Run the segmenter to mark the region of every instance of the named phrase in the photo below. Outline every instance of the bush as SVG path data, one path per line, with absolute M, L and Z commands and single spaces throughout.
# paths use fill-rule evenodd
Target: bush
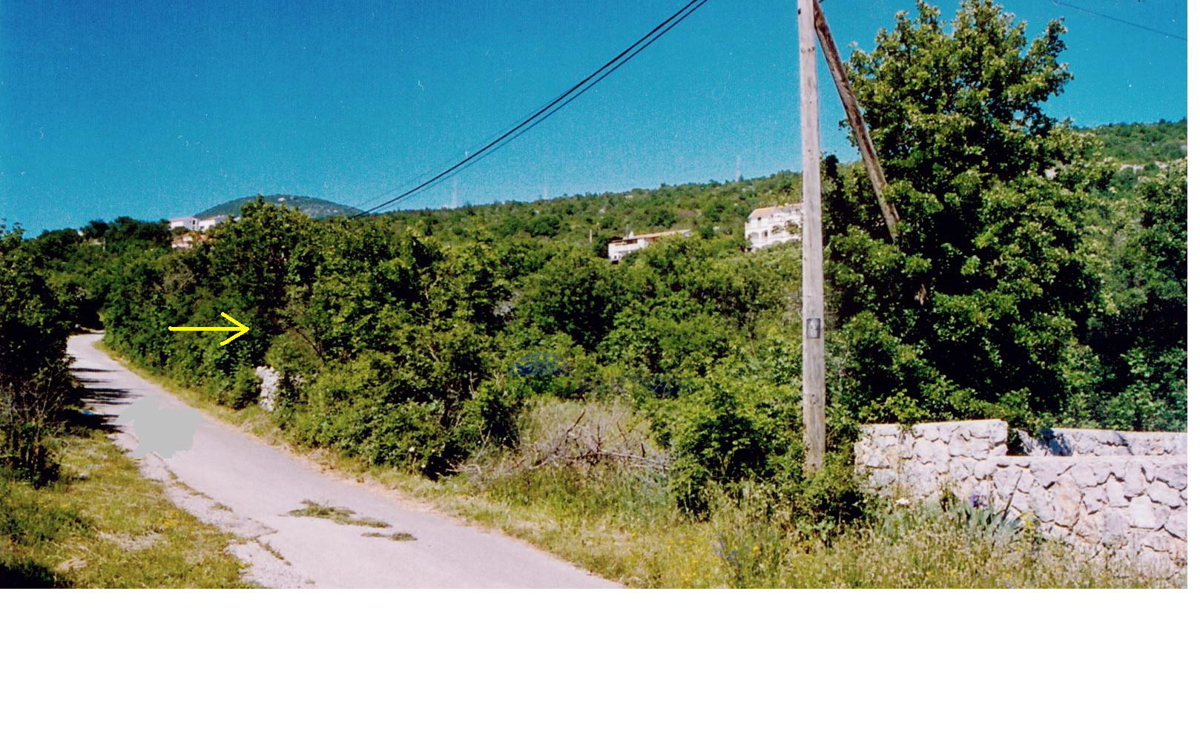
M 9 232 L 0 223 L 0 471 L 39 485 L 55 478 L 58 468 L 54 452 L 54 440 L 62 431 L 65 409 L 71 399 L 72 387 L 65 360 L 66 338 L 72 326 L 63 303 L 47 283 L 23 244 L 20 232 Z

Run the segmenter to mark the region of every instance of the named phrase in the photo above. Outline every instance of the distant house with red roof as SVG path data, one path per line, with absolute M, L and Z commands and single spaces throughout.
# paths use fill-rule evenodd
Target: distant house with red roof
M 756 209 L 751 212 L 745 224 L 745 237 L 750 243 L 753 251 L 800 238 L 801 222 L 801 204 L 795 203 L 776 206 L 769 206 Z

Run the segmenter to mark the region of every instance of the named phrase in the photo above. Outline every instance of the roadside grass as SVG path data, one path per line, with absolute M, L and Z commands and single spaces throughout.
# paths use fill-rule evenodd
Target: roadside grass
M 648 496 L 640 512 L 626 499 L 612 500 L 613 495 L 628 494 L 627 475 L 595 475 L 583 484 L 577 475 L 547 472 L 507 477 L 490 485 L 485 498 L 477 498 L 465 509 L 470 517 L 531 541 L 605 576 L 639 587 L 872 588 L 1044 588 L 1185 587 L 1186 573 L 1164 578 L 1147 573 L 1116 557 L 1086 559 L 1066 544 L 1043 537 L 1030 528 L 999 536 L 965 525 L 959 515 L 934 503 L 911 507 L 879 505 L 861 525 L 823 541 L 762 518 L 760 512 L 728 502 L 717 506 L 708 520 L 694 520 L 660 507 L 659 495 Z
M 273 445 L 285 447 L 322 468 L 414 498 L 440 510 L 525 540 L 598 574 L 632 587 L 681 588 L 710 587 L 879 588 L 998 588 L 1177 587 L 1186 585 L 1186 572 L 1163 579 L 1115 558 L 1085 560 L 1069 546 L 1042 538 L 1030 529 L 999 537 L 966 527 L 958 514 L 934 504 L 909 507 L 881 504 L 857 527 L 820 541 L 763 518 L 761 511 L 727 501 L 718 503 L 705 521 L 690 518 L 677 509 L 669 495 L 665 475 L 653 465 L 661 454 L 650 441 L 645 422 L 625 404 L 564 402 L 550 398 L 532 400 L 521 420 L 521 444 L 513 450 L 482 452 L 457 475 L 437 482 L 393 468 L 370 466 L 334 452 L 296 447 L 267 413 L 254 406 L 238 411 L 209 402 L 199 393 L 143 368 L 105 347 L 108 353 L 190 404 Z M 651 466 L 644 469 L 619 460 L 594 458 L 595 445 L 617 442 L 624 453 L 636 449 Z
M 758 526 L 746 526 L 733 517 L 722 536 L 722 553 L 733 585 L 761 587 L 846 588 L 1163 588 L 1186 586 L 1186 572 L 1167 577 L 1151 574 L 1112 554 L 1087 558 L 1077 549 L 1042 535 L 1029 524 L 1001 533 L 981 529 L 964 521 L 961 509 L 928 503 L 907 508 L 888 504 L 862 526 L 835 537 L 827 543 L 798 539 Z
M 62 475 L 58 480 L 40 488 L 0 478 L 0 587 L 178 588 L 183 587 L 223 588 L 246 587 L 240 576 L 242 565 L 225 550 L 233 538 L 202 522 L 170 502 L 159 484 L 142 476 L 132 461 L 100 431 L 66 435 L 62 451 Z

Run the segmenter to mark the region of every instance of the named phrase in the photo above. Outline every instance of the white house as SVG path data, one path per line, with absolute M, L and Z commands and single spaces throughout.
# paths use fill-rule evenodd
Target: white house
M 169 226 L 171 229 L 182 228 L 188 231 L 195 231 L 204 232 L 221 223 L 229 219 L 228 215 L 222 214 L 202 219 L 192 216 L 188 216 L 173 218 L 169 219 Z
M 745 225 L 745 238 L 751 243 L 751 249 L 755 251 L 772 245 L 800 238 L 801 218 L 801 205 L 796 203 L 759 208 L 752 211 Z
M 229 215 L 221 214 L 207 218 L 198 220 L 196 229 L 200 231 L 206 231 L 218 224 L 219 224 L 229 219 Z
M 632 232 L 623 238 L 608 242 L 608 256 L 611 262 L 618 262 L 626 255 L 643 248 L 665 237 L 675 235 L 690 236 L 691 229 L 682 229 L 655 233 L 634 235 Z
M 190 231 L 194 231 L 198 229 L 198 219 L 193 216 L 183 216 L 169 219 L 169 226 L 171 229 L 180 228 Z

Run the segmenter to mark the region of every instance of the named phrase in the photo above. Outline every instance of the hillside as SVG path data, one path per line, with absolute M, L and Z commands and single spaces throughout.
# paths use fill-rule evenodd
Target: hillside
M 263 196 L 264 201 L 298 209 L 313 218 L 322 218 L 354 214 L 358 211 L 354 208 L 318 198 L 295 195 L 276 195 Z M 206 218 L 221 214 L 232 215 L 237 214 L 243 204 L 256 200 L 258 196 L 247 196 L 225 202 L 196 213 L 197 218 Z
M 590 241 L 597 254 L 604 254 L 604 244 L 612 237 L 626 233 L 681 228 L 698 229 L 703 236 L 726 235 L 739 236 L 745 216 L 756 207 L 799 199 L 799 174 L 784 171 L 767 177 L 702 184 L 663 185 L 655 189 L 635 189 L 625 192 L 568 196 L 533 202 L 501 202 L 450 209 L 410 209 L 386 214 L 404 224 L 415 217 L 443 240 L 467 237 L 470 226 L 485 227 L 489 234 L 504 237 L 523 232 L 534 238 L 567 240 L 576 243 Z M 1157 171 L 1156 164 L 1186 157 L 1187 123 L 1185 119 L 1175 122 L 1115 124 L 1083 129 L 1100 139 L 1099 154 L 1136 169 L 1121 175 L 1120 186 L 1129 190 L 1138 179 L 1135 173 L 1147 168 L 1146 176 Z M 262 197 L 267 202 L 293 207 L 316 219 L 357 213 L 355 208 L 314 197 L 275 194 Z M 222 203 L 195 214 L 200 218 L 237 213 L 242 205 L 258 198 L 247 196 Z M 843 170 L 853 164 L 839 164 Z
M 1103 144 L 1101 155 L 1113 158 L 1123 164 L 1147 165 L 1158 162 L 1166 162 L 1187 156 L 1187 119 L 1176 122 L 1118 124 L 1104 125 L 1087 130 L 1098 136 Z
M 799 200 L 799 173 L 782 172 L 769 176 L 733 181 L 671 185 L 620 192 L 566 196 L 531 202 L 505 202 L 436 209 L 412 209 L 386 213 L 384 219 L 399 225 L 420 225 L 430 235 L 447 242 L 468 243 L 483 234 L 498 240 L 522 239 L 541 244 L 563 243 L 589 246 L 597 255 L 604 256 L 607 241 L 630 231 L 643 232 L 687 228 L 706 238 L 725 236 L 740 239 L 746 217 L 756 207 Z M 1119 165 L 1111 198 L 1127 198 L 1139 182 L 1158 173 L 1160 164 L 1186 157 L 1187 136 L 1186 119 L 1175 122 L 1114 124 L 1081 130 L 1098 139 L 1096 154 Z M 860 163 L 836 163 L 836 170 L 844 175 L 862 171 Z M 847 198 L 843 193 L 827 193 L 827 208 Z M 829 157 L 825 162 L 826 179 L 836 161 Z M 1119 214 L 1095 220 L 1125 220 Z M 874 212 L 870 208 L 861 217 L 873 220 Z

